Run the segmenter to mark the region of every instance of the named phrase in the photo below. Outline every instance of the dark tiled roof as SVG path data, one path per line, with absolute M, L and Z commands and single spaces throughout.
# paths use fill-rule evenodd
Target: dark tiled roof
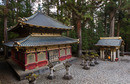
M 26 22 L 24 23 L 35 25 L 49 27 L 59 28 L 66 29 L 70 29 L 72 28 L 65 25 L 50 17 L 46 15 L 45 15 L 41 12 L 37 12 L 36 14 L 31 16 L 27 18 L 28 20 L 23 22 Z
M 56 36 L 30 36 L 32 35 L 29 36 L 25 38 L 23 38 L 19 40 L 14 40 L 4 44 L 5 45 L 11 47 L 16 46 L 27 47 L 36 46 L 40 46 L 55 45 L 66 44 L 70 44 L 78 42 L 76 39 L 68 38 L 70 37 Z
M 44 14 L 40 11 L 37 12 L 31 16 L 30 17 L 22 18 L 19 19 L 19 23 L 16 25 L 12 27 L 7 31 L 9 31 L 15 28 L 19 25 L 23 24 L 26 25 L 27 24 L 28 25 L 35 26 L 35 29 L 38 25 L 38 27 L 45 28 L 61 29 L 72 29 L 72 27 L 64 25 L 64 24 L 48 16 Z
M 98 46 L 120 46 L 122 41 L 124 40 L 121 39 L 102 39 L 98 41 L 97 44 L 94 45 Z

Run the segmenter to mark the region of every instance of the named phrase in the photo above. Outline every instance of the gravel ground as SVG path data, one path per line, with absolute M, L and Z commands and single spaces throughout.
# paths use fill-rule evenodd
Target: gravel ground
M 81 61 L 79 58 L 78 61 L 74 62 L 70 68 L 70 72 L 73 77 L 73 79 L 71 80 L 65 80 L 61 78 L 65 75 L 65 71 L 64 69 L 59 71 L 57 71 L 54 73 L 56 77 L 57 78 L 53 80 L 49 80 L 46 78 L 48 74 L 49 73 L 41 75 L 37 80 L 37 83 L 35 84 L 130 84 L 130 56 L 123 56 L 125 57 L 120 57 L 120 61 L 116 62 L 104 61 L 99 60 L 99 62 L 100 64 L 93 67 L 90 67 L 90 70 L 86 70 L 82 69 L 82 66 L 80 65 Z M 21 81 L 18 81 L 10 68 L 7 64 L 6 62 L 0 62 L 0 84 L 27 84 L 29 83 L 25 80 Z
M 82 69 L 82 66 L 80 66 L 81 61 L 80 58 L 77 62 L 73 63 L 73 64 L 70 69 L 70 73 L 72 74 L 73 78 L 74 79 L 67 81 L 69 80 L 65 80 L 61 78 L 64 76 L 65 72 L 65 70 L 62 70 L 55 72 L 56 78 L 57 79 L 51 80 L 46 79 L 46 78 L 48 74 L 43 75 L 37 80 L 37 84 L 130 84 L 130 56 L 123 56 L 125 57 L 120 57 L 120 61 L 116 62 L 104 61 L 99 60 L 99 62 L 100 64 L 93 67 L 90 67 L 90 70 L 86 70 Z

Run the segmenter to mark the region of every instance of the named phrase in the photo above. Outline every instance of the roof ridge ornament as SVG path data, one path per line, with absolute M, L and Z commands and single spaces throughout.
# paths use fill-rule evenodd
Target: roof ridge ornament
M 41 12 L 41 7 L 40 6 L 42 5 L 38 4 L 38 12 Z

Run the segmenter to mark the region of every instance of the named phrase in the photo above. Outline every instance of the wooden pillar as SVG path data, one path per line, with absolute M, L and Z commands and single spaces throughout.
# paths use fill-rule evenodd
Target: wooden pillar
M 37 52 L 35 52 L 35 57 L 36 65 L 36 69 L 38 66 L 38 59 Z M 43 51 L 42 50 L 42 52 L 43 52 Z
M 113 49 L 111 49 L 111 62 L 113 58 Z
M 102 48 L 100 48 L 100 59 L 102 59 Z
M 117 58 L 119 58 L 120 54 L 120 50 L 118 48 L 117 53 Z
M 103 47 L 102 52 L 102 59 L 105 60 L 104 49 Z
M 114 49 L 113 52 L 113 61 L 115 61 L 116 57 L 116 49 Z
M 27 54 L 25 52 L 25 67 L 27 64 Z

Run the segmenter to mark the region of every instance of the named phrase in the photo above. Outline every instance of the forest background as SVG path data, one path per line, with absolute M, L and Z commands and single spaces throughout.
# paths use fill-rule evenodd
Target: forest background
M 2 46 L 2 42 L 4 41 L 4 22 L 6 18 L 7 20 L 7 27 L 9 30 L 10 26 L 14 26 L 17 22 L 18 21 L 18 17 L 28 17 L 32 15 L 36 10 L 37 12 L 38 5 L 35 4 L 40 4 L 43 13 L 56 19 L 66 25 L 70 26 L 74 26 L 74 29 L 69 32 L 65 33 L 63 33 L 63 35 L 78 39 L 79 37 L 80 44 L 79 42 L 79 46 L 76 44 L 74 44 L 72 48 L 73 52 L 77 52 L 78 47 L 81 48 L 83 50 L 90 50 L 97 49 L 97 47 L 95 47 L 95 45 L 100 38 L 100 37 L 115 36 L 121 36 L 123 39 L 125 43 L 125 51 L 130 51 L 130 4 L 130 0 L 6 0 L 8 1 L 4 0 L 0 2 L 0 46 Z M 11 32 L 9 33 L 8 34 L 8 40 L 18 37 L 18 34 L 16 34 L 12 32 Z M 5 10 L 6 7 L 8 10 Z M 6 6 L 5 5 L 6 2 Z

